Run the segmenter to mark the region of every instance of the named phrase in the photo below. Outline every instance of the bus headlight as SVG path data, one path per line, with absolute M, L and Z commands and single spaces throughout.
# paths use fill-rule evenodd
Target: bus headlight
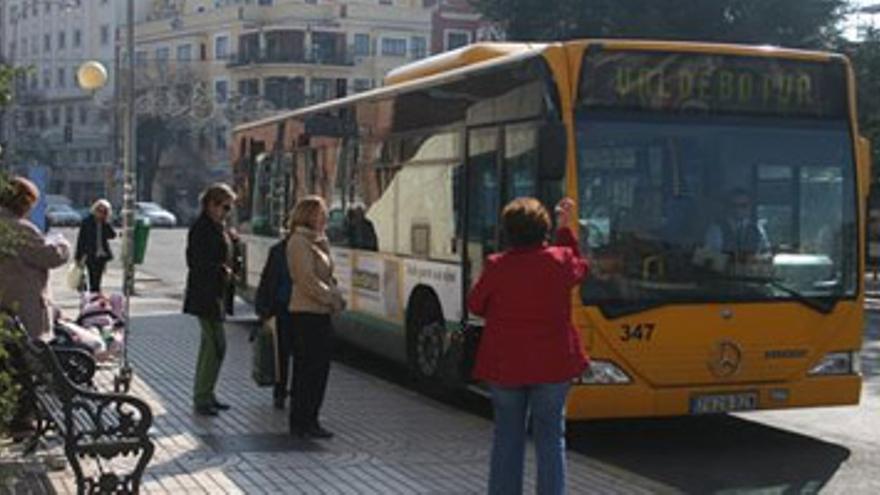
M 631 378 L 619 367 L 611 361 L 597 360 L 591 360 L 589 366 L 580 377 L 574 380 L 576 384 L 601 385 L 606 385 L 627 384 L 632 382 Z
M 808 375 L 820 376 L 827 375 L 842 375 L 859 373 L 858 353 L 850 351 L 843 352 L 834 352 L 826 354 L 808 373 Z

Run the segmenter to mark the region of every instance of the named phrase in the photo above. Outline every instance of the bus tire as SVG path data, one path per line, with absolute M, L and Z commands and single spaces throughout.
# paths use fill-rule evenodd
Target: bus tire
M 409 365 L 415 376 L 419 381 L 432 382 L 439 380 L 440 375 L 446 329 L 441 306 L 435 294 L 429 289 L 425 288 L 414 292 L 407 310 L 407 352 Z

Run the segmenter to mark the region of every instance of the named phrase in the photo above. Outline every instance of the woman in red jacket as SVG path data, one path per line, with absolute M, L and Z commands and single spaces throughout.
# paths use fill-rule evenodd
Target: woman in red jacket
M 475 378 L 488 382 L 493 402 L 495 422 L 489 485 L 489 494 L 521 494 L 527 418 L 530 410 L 537 460 L 537 493 L 554 495 L 565 493 L 564 426 L 564 406 L 570 382 L 585 370 L 587 361 L 579 336 L 571 321 L 571 291 L 587 276 L 588 264 L 579 252 L 577 239 L 569 226 L 575 203 L 566 197 L 558 205 L 556 245 L 548 246 L 546 239 L 551 226 L 550 215 L 541 203 L 533 198 L 518 198 L 506 205 L 502 213 L 502 224 L 510 249 L 489 257 L 483 271 L 468 297 L 468 308 L 473 313 L 484 317 L 485 325 L 477 355 L 474 372 Z

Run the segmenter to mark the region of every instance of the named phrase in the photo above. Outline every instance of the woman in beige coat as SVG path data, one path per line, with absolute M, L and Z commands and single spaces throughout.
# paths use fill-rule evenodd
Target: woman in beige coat
M 288 266 L 293 283 L 293 288 L 289 308 L 291 312 L 295 344 L 298 348 L 299 363 L 294 362 L 294 394 L 290 414 L 290 431 L 292 435 L 315 438 L 331 438 L 333 434 L 319 424 L 319 413 L 324 397 L 329 373 L 332 348 L 332 334 L 331 315 L 345 308 L 345 303 L 333 275 L 334 268 L 325 231 L 327 220 L 327 209 L 323 199 L 318 196 L 307 196 L 297 203 L 290 215 L 290 228 L 291 234 L 287 247 Z
M 39 191 L 33 183 L 21 177 L 14 177 L 0 192 L 0 308 L 14 311 L 25 326 L 30 338 L 48 341 L 53 338 L 48 291 L 49 270 L 64 264 L 70 258 L 70 247 L 63 237 L 55 236 L 50 240 L 46 239 L 35 225 L 26 218 L 39 199 Z M 33 432 L 34 411 L 31 378 L 25 369 L 22 357 L 15 343 L 5 343 L 10 358 L 2 364 L 8 367 L 20 389 L 14 416 L 8 426 L 13 439 L 21 439 Z
M 44 237 L 38 228 L 26 218 L 39 198 L 39 191 L 33 183 L 21 177 L 14 177 L 0 197 L 0 230 L 4 244 L 11 240 L 11 245 L 3 245 L 0 254 L 0 306 L 14 310 L 32 338 L 48 341 L 53 338 L 48 286 L 49 270 L 63 265 L 70 259 L 70 246 L 64 238 L 59 236 Z

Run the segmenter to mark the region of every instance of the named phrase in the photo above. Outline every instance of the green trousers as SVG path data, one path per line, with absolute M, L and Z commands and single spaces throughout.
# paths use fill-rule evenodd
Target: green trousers
M 216 401 L 214 393 L 214 389 L 218 379 L 220 369 L 225 355 L 226 345 L 223 322 L 199 318 L 201 329 L 201 340 L 196 368 L 194 388 L 194 403 L 196 407 L 213 405 Z

